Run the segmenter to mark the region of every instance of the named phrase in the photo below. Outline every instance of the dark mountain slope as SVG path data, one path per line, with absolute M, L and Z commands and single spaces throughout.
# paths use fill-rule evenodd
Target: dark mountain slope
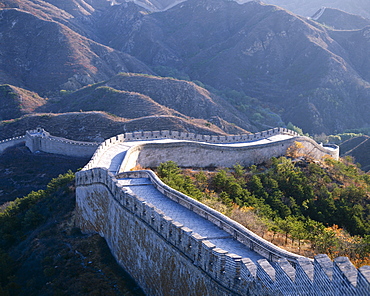
M 74 175 L 71 171 L 49 182 L 46 190 L 35 192 L 11 204 L 11 209 L 6 209 L 1 218 L 0 230 L 2 234 L 0 242 L 1 257 L 0 266 L 1 273 L 0 292 L 2 296 L 13 295 L 21 296 L 38 295 L 101 295 L 110 296 L 117 295 L 138 296 L 144 295 L 141 290 L 132 279 L 116 262 L 103 238 L 98 235 L 83 235 L 76 225 L 74 208 L 76 203 L 75 198 Z M 29 163 L 25 163 L 25 170 L 33 169 Z M 14 172 L 10 172 L 10 176 L 14 178 L 19 177 Z M 38 156 L 39 166 L 42 161 Z M 3 156 L 11 157 L 11 154 Z M 57 155 L 52 158 L 58 159 Z M 59 158 L 59 162 L 64 159 Z
M 370 19 L 367 19 L 358 15 L 351 14 L 337 9 L 331 8 L 322 8 L 311 18 L 320 23 L 334 28 L 340 30 L 351 30 L 362 29 L 365 27 L 370 25 Z
M 76 89 L 84 85 L 106 79 L 121 71 L 140 72 L 151 72 L 148 68 L 140 62 L 128 55 L 116 51 L 85 38 L 59 23 L 43 20 L 28 13 L 15 9 L 0 10 L 1 17 L 0 28 L 1 37 L 0 44 L 2 51 L 0 66 L 0 71 L 17 82 L 16 86 L 23 86 L 39 92 L 45 92 L 62 88 L 69 89 Z M 0 83 L 7 83 L 7 81 L 0 81 Z
M 77 158 L 45 153 L 31 153 L 29 149 L 23 145 L 9 148 L 2 153 L 0 153 L 0 206 L 7 202 L 15 200 L 17 198 L 21 198 L 32 191 L 36 191 L 42 189 L 46 189 L 47 184 L 52 178 L 56 178 L 60 174 L 66 173 L 69 169 L 76 171 L 84 166 L 89 160 L 85 158 Z
M 73 113 L 55 114 L 37 114 L 25 116 L 18 119 L 5 122 L 0 122 L 0 140 L 10 138 L 15 136 L 24 135 L 27 130 L 31 130 L 37 127 L 42 127 L 53 135 L 61 137 L 67 137 L 72 140 L 89 141 L 101 141 L 125 132 L 130 132 L 144 130 L 171 130 L 191 132 L 202 134 L 227 134 L 223 130 L 212 124 L 204 120 L 193 120 L 171 116 L 150 116 L 129 120 L 107 114 L 103 112 L 71 112 Z M 229 133 L 249 133 L 237 127 L 229 125 L 224 129 Z
M 84 88 L 66 96 L 62 96 L 57 102 L 51 100 L 46 104 L 38 109 L 39 112 L 57 112 L 90 111 L 95 110 L 108 112 L 118 116 L 131 119 L 143 117 L 143 116 L 166 115 L 177 116 L 183 119 L 195 118 L 208 121 L 213 123 L 226 132 L 233 133 L 238 133 L 242 131 L 231 127 L 233 125 L 243 127 L 248 130 L 255 130 L 255 127 L 249 123 L 247 116 L 237 110 L 224 100 L 206 90 L 191 82 L 174 79 L 146 75 L 132 74 L 125 74 L 121 73 L 107 81 L 92 85 Z
M 32 113 L 36 109 L 46 103 L 46 100 L 37 95 L 36 93 L 10 85 L 0 85 L 0 121 L 4 120 L 17 118 L 25 114 Z
M 303 0 L 264 0 L 263 2 L 280 6 L 293 12 L 299 14 L 303 16 L 310 17 L 319 9 L 324 6 L 327 7 L 336 8 L 353 14 L 360 15 L 367 18 L 370 18 L 370 2 L 366 0 L 309 0 L 311 1 Z
M 143 75 L 131 74 L 119 74 L 108 81 L 104 84 L 115 89 L 141 93 L 151 98 L 158 103 L 162 105 L 175 110 L 187 116 L 209 120 L 215 115 L 231 123 L 233 123 L 245 129 L 250 130 L 254 129 L 245 115 L 235 109 L 228 103 L 201 87 L 191 82 L 174 79 Z
M 349 155 L 353 157 L 354 157 L 355 161 L 361 164 L 361 169 L 365 171 L 370 171 L 370 137 L 368 136 L 358 136 L 360 137 L 352 138 L 342 143 L 340 146 L 341 155 L 344 156 Z
M 363 80 L 370 81 L 370 59 L 369 55 L 370 51 L 370 25 L 360 30 L 342 31 L 330 31 L 331 37 L 337 41 L 346 52 L 346 55 L 349 62 L 356 70 Z
M 125 118 L 132 119 L 147 116 L 172 115 L 185 117 L 175 111 L 162 106 L 154 101 L 149 97 L 138 93 L 126 91 L 120 91 L 110 87 L 104 86 L 100 83 L 98 85 L 90 86 L 82 89 L 62 99 L 57 103 L 51 103 L 46 105 L 39 109 L 40 111 L 60 113 L 66 112 L 85 111 L 104 111 Z
M 352 60 L 357 58 L 338 44 L 325 28 L 312 21 L 306 20 L 277 7 L 254 2 L 249 2 L 241 6 L 235 2 L 216 0 L 188 0 L 164 12 L 147 14 L 130 3 L 119 6 L 113 6 L 102 15 L 101 20 L 106 25 L 101 28 L 101 35 L 107 35 L 106 43 L 117 49 L 129 53 L 153 67 L 160 66 L 186 73 L 193 80 L 199 80 L 218 89 L 234 89 L 276 105 L 283 111 L 283 116 L 286 122 L 291 121 L 308 132 L 315 133 L 340 131 L 347 127 L 361 126 L 370 122 L 368 102 L 370 95 L 368 90 L 369 82 L 359 75 Z M 113 36 L 108 34 L 107 28 L 115 28 Z

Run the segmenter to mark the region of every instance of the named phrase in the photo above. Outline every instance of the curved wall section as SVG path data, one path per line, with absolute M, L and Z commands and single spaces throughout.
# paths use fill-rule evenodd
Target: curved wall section
M 81 171 L 76 174 L 77 196 L 77 215 L 81 229 L 85 232 L 97 232 L 106 239 L 116 259 L 138 282 L 146 294 L 151 295 L 315 295 L 369 295 L 370 267 L 366 266 L 358 270 L 344 257 L 339 257 L 332 262 L 326 255 L 317 255 L 313 261 L 301 256 L 292 254 L 294 258 L 289 258 L 290 253 L 285 251 L 271 260 L 261 259 L 256 262 L 222 250 L 185 226 L 164 215 L 161 210 L 146 202 L 139 196 L 131 194 L 124 190 L 115 177 L 105 169 L 95 168 L 90 170 Z M 208 215 L 210 220 L 237 236 L 241 235 L 234 231 L 238 228 L 237 222 L 230 222 L 227 218 L 203 205 L 198 207 L 196 202 L 161 183 L 153 173 L 146 171 L 120 173 L 116 178 L 141 178 L 148 177 L 152 180 L 156 180 L 156 187 L 184 206 L 192 209 L 200 215 Z M 293 261 L 289 263 L 286 258 Z M 259 246 L 265 248 L 270 246 Z
M 57 154 L 76 157 L 91 157 L 94 153 L 97 148 L 100 144 L 95 142 L 89 142 L 75 141 L 59 137 L 55 137 L 51 135 L 43 129 L 39 128 L 35 130 L 27 131 L 25 137 L 26 141 L 26 145 L 30 150 L 31 152 L 40 151 Z
M 16 137 L 0 141 L 0 154 L 5 151 L 5 149 L 9 148 L 10 147 L 16 146 L 16 145 L 25 143 L 26 139 L 25 136 L 18 136 L 20 137 Z
M 292 137 L 287 139 L 272 141 L 268 141 L 264 143 L 242 146 L 226 144 L 213 144 L 201 142 L 185 141 L 162 143 L 151 142 L 139 143 L 128 150 L 125 158 L 121 165 L 119 172 L 129 171 L 139 164 L 142 167 L 157 167 L 160 163 L 172 160 L 182 167 L 231 167 L 237 163 L 246 167 L 255 164 L 259 164 L 267 161 L 272 157 L 278 157 L 286 155 L 287 149 L 297 142 L 304 144 L 297 152 L 307 154 L 316 159 L 321 159 L 326 156 L 330 156 L 338 159 L 339 150 L 330 150 L 319 145 L 314 141 L 306 137 Z
M 233 295 L 244 295 L 236 291 L 245 290 L 238 279 L 240 272 L 239 268 L 241 263 L 241 257 L 223 254 L 222 264 L 210 258 L 217 258 L 218 251 L 215 246 L 174 220 L 163 215 L 161 211 L 144 202 L 139 197 L 128 194 L 121 190 L 115 181 L 113 176 L 109 176 L 106 170 L 98 169 L 94 171 L 94 176 L 89 175 L 86 180 L 84 171 L 77 175 L 77 211 L 79 219 L 79 225 L 84 232 L 97 232 L 105 238 L 114 256 L 119 264 L 124 267 L 139 284 L 147 295 L 218 295 L 222 296 Z M 224 270 L 219 270 L 218 265 L 223 266 Z M 211 259 L 216 265 L 210 264 Z

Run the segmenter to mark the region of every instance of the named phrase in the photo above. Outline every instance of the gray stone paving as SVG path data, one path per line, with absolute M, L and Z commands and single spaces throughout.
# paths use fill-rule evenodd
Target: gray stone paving
M 111 172 L 114 174 L 118 173 L 118 171 L 127 151 L 132 145 L 128 145 L 124 143 L 120 143 L 120 144 L 115 145 L 108 148 L 104 153 L 102 157 L 100 157 L 99 161 L 96 166 L 97 167 L 102 167 L 106 168 Z
M 132 141 L 124 142 L 113 145 L 105 150 L 104 152 L 100 157 L 96 166 L 97 167 L 102 167 L 107 168 L 110 172 L 114 173 L 118 172 L 120 166 L 125 156 L 128 149 L 138 144 L 149 143 L 158 143 L 181 142 L 190 142 L 188 141 L 172 139 L 156 139 L 154 140 L 144 140 Z M 275 135 L 267 138 L 257 140 L 248 142 L 226 143 L 221 144 L 213 143 L 204 143 L 213 146 L 219 146 L 242 147 L 251 146 L 269 143 L 276 141 L 279 141 L 291 138 L 293 137 L 289 135 Z
M 165 215 L 182 224 L 211 242 L 220 248 L 243 257 L 247 257 L 254 261 L 264 258 L 258 254 L 234 239 L 227 233 L 212 223 L 168 198 L 161 193 L 154 187 L 149 179 L 143 178 L 135 179 L 120 179 L 119 182 L 130 193 L 139 196 L 165 213 Z M 103 155 L 101 155 L 96 167 L 104 167 L 114 174 L 117 174 L 128 149 L 136 145 L 151 142 L 155 143 L 174 142 L 184 142 L 183 140 L 167 139 L 158 139 L 156 140 L 144 140 L 124 142 L 113 145 L 105 150 Z M 230 143 L 216 144 L 206 143 L 209 145 L 219 145 L 236 147 L 251 146 L 287 139 L 293 137 L 289 135 L 275 135 L 270 137 L 254 141 L 241 143 Z
M 189 228 L 195 233 L 197 233 L 214 244 L 218 247 L 227 251 L 230 253 L 236 254 L 244 258 L 248 257 L 255 262 L 263 257 L 258 254 L 234 239 L 230 238 L 229 234 L 212 223 L 193 212 L 173 201 L 168 198 L 160 192 L 152 185 L 150 179 L 141 178 L 139 179 L 119 179 L 118 182 L 131 194 L 139 196 L 146 201 L 162 211 L 167 216 Z

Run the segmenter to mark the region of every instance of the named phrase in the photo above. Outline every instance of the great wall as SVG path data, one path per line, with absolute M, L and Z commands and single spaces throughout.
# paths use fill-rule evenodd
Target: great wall
M 151 167 L 167 160 L 173 160 L 183 167 L 231 166 L 237 163 L 248 165 L 262 162 L 274 156 L 285 155 L 287 149 L 297 142 L 301 143 L 301 151 L 319 159 L 328 155 L 335 158 L 339 158 L 339 149 L 334 146 L 321 146 L 311 139 L 282 128 L 277 128 L 256 134 L 229 136 L 209 136 L 167 131 L 125 133 L 109 139 L 100 144 L 74 141 L 53 137 L 41 129 L 27 132 L 24 137 L 0 142 L 0 152 L 12 143 L 17 144 L 24 142 L 31 151 L 40 151 L 75 156 L 92 156 L 91 160 L 81 171 L 76 173 L 76 209 L 78 224 L 84 233 L 98 233 L 105 238 L 118 263 L 128 271 L 148 295 L 370 295 L 370 265 L 356 269 L 346 257 L 339 257 L 332 261 L 324 254 L 311 259 L 285 251 L 264 240 L 233 220 L 162 183 L 151 170 L 130 171 L 138 166 Z

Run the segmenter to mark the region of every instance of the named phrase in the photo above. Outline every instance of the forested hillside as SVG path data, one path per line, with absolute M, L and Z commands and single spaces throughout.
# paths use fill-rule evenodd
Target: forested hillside
M 46 189 L 33 192 L 22 198 L 17 199 L 9 204 L 6 209 L 1 209 L 0 214 L 0 294 L 4 296 L 25 295 L 144 295 L 129 275 L 122 270 L 115 261 L 104 239 L 97 235 L 84 235 L 75 227 L 74 214 L 75 197 L 74 186 L 74 174 L 70 171 L 65 174 L 51 180 Z
M 263 237 L 291 251 L 309 256 L 319 253 L 326 253 L 333 257 L 342 256 L 348 256 L 357 265 L 370 264 L 370 176 L 359 169 L 348 159 L 338 161 L 328 158 L 321 164 L 301 156 L 300 158 L 273 158 L 267 163 L 261 165 L 244 168 L 237 164 L 232 168 L 222 168 L 212 171 L 206 171 L 180 170 L 175 163 L 170 161 L 159 166 L 157 172 L 161 179 L 170 186 L 224 213 Z

